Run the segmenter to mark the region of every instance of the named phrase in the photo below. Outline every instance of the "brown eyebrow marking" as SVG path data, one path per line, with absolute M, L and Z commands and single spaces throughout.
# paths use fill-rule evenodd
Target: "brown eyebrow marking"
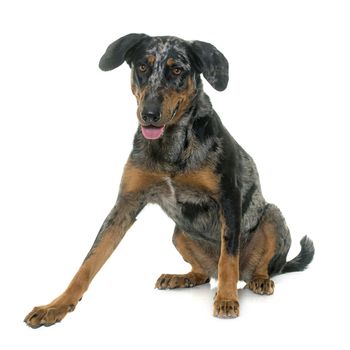
M 174 58 L 168 58 L 166 64 L 170 67 L 174 65 L 175 63 L 175 62 Z
M 147 60 L 150 65 L 154 65 L 156 58 L 154 55 L 151 55 L 147 57 Z

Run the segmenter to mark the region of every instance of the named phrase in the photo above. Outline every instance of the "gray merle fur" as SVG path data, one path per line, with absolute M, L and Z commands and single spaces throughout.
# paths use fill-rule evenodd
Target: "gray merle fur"
M 291 243 L 289 230 L 279 209 L 274 205 L 266 202 L 262 194 L 258 173 L 254 161 L 233 138 L 223 125 L 203 90 L 201 75 L 218 91 L 224 90 L 228 83 L 228 62 L 222 53 L 211 44 L 199 41 L 187 41 L 171 36 L 153 37 L 143 34 L 129 34 L 110 44 L 100 61 L 100 68 L 106 71 L 116 68 L 126 61 L 131 68 L 131 89 L 137 100 L 137 116 L 140 125 L 134 137 L 133 149 L 125 166 L 117 201 L 101 228 L 87 256 L 65 291 L 50 303 L 36 307 L 26 316 L 25 321 L 32 328 L 51 325 L 62 320 L 68 312 L 73 311 L 97 273 L 113 252 L 136 219 L 139 212 L 149 203 L 157 203 L 175 223 L 173 243 L 186 261 L 191 264 L 192 270 L 184 275 L 161 275 L 156 282 L 156 289 L 191 287 L 207 283 L 211 277 L 218 277 L 218 286 L 214 302 L 213 316 L 230 318 L 239 316 L 237 285 L 239 279 L 247 282 L 247 288 L 258 294 L 273 294 L 274 282 L 269 278 L 277 274 L 304 270 L 314 257 L 313 242 L 305 236 L 301 241 L 301 250 L 298 256 L 287 263 L 286 259 Z
M 299 256 L 286 265 L 286 258 L 290 245 L 290 234 L 283 217 L 278 208 L 266 202 L 262 194 L 258 173 L 254 161 L 233 138 L 222 124 L 220 119 L 212 107 L 209 97 L 204 93 L 200 73 L 216 89 L 220 91 L 226 88 L 228 81 L 228 64 L 226 58 L 213 45 L 198 41 L 189 42 L 175 37 L 152 37 L 142 34 L 130 34 L 118 40 L 110 45 L 100 62 L 101 69 L 108 70 L 112 67 L 120 65 L 123 56 L 132 69 L 132 81 L 137 85 L 154 84 L 152 90 L 155 95 L 159 89 L 170 86 L 181 89 L 182 85 L 178 82 L 176 87 L 173 82 L 168 81 L 164 66 L 167 57 L 178 57 L 184 70 L 185 76 L 193 76 L 196 84 L 196 94 L 190 106 L 177 124 L 167 127 L 162 138 L 150 141 L 144 138 L 139 128 L 136 133 L 130 159 L 135 163 L 155 171 L 163 171 L 173 175 L 201 168 L 207 164 L 214 164 L 221 181 L 221 200 L 218 204 L 211 198 L 199 193 L 189 192 L 176 193 L 176 198 L 171 198 L 167 185 L 145 194 L 145 201 L 159 204 L 174 221 L 179 228 L 184 230 L 197 239 L 219 246 L 220 238 L 219 207 L 224 214 L 227 227 L 226 237 L 229 254 L 237 254 L 240 246 L 244 247 L 250 241 L 250 237 L 264 215 L 271 215 L 280 229 L 280 249 L 271 263 L 270 269 L 273 274 L 302 270 L 310 263 L 314 252 L 312 242 L 306 238 L 301 241 L 302 249 Z M 135 68 L 140 62 L 144 62 L 146 53 L 154 53 L 157 57 L 156 72 L 147 78 L 138 78 Z M 186 152 L 189 146 L 195 151 Z

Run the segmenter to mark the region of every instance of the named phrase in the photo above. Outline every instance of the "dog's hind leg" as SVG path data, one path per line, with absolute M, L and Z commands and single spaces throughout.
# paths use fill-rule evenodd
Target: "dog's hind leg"
M 254 293 L 270 295 L 274 293 L 274 282 L 269 278 L 274 274 L 271 268 L 278 260 L 282 267 L 286 260 L 286 256 L 290 246 L 290 237 L 288 228 L 280 211 L 275 205 L 269 204 L 266 207 L 265 212 L 258 226 L 252 234 L 252 236 L 248 243 L 241 250 L 241 263 L 240 268 L 241 274 L 241 278 L 247 282 L 246 288 L 251 289 Z
M 161 289 L 188 288 L 207 283 L 209 282 L 210 277 L 217 274 L 218 257 L 218 252 L 215 252 L 215 249 L 192 239 L 187 234 L 176 227 L 173 236 L 173 243 L 185 261 L 189 263 L 192 267 L 192 270 L 186 274 L 162 274 L 158 279 L 155 285 L 156 288 Z

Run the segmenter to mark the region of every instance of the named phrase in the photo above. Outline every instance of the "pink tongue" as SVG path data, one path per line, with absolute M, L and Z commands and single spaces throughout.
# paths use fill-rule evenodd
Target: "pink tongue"
M 141 126 L 143 136 L 147 139 L 151 139 L 152 140 L 160 138 L 162 135 L 164 130 L 164 126 L 160 127 L 155 127 L 151 126 L 145 127 L 147 126 Z

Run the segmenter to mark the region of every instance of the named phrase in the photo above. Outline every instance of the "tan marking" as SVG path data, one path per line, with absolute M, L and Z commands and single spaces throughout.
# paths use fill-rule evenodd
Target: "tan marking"
M 277 229 L 273 223 L 263 220 L 253 234 L 251 239 L 247 246 L 242 248 L 240 253 L 241 257 L 240 262 L 240 268 L 243 279 L 247 281 L 253 279 L 269 279 L 268 270 L 268 266 L 276 251 L 276 235 L 278 234 Z
M 179 175 L 175 176 L 173 180 L 177 185 L 187 186 L 192 188 L 206 191 L 213 195 L 218 195 L 219 191 L 219 182 L 220 180 L 217 174 L 215 174 L 213 170 L 209 167 L 204 167 L 204 168 Z
M 239 279 L 239 259 L 238 255 L 228 255 L 227 249 L 224 237 L 227 229 L 223 215 L 220 215 L 221 227 L 221 246 L 220 257 L 218 267 L 218 288 L 214 303 L 214 316 L 221 317 L 237 317 L 239 314 L 239 309 L 237 287 L 237 283 Z
M 136 98 L 138 106 L 142 105 L 145 97 L 146 91 L 145 87 L 144 89 L 143 87 L 142 89 L 138 87 L 134 84 L 132 84 L 131 87 L 132 92 Z
M 151 55 L 147 57 L 147 60 L 150 65 L 154 65 L 156 58 L 156 56 L 152 55 Z
M 170 67 L 174 65 L 175 61 L 173 58 L 168 58 L 166 64 Z
M 179 92 L 175 90 L 169 90 L 164 92 L 163 96 L 162 115 L 167 116 L 167 120 L 163 121 L 166 123 L 175 124 L 178 122 L 189 107 L 193 97 L 195 93 L 195 86 L 193 81 L 190 76 L 187 81 L 187 88 Z M 173 113 L 175 110 L 178 104 L 178 109 L 175 115 L 173 117 Z
M 144 102 L 147 91 L 147 87 L 140 88 L 135 85 L 132 82 L 131 89 L 133 93 L 136 98 L 137 102 L 137 117 L 139 121 L 139 123 L 143 123 L 142 117 L 142 113 L 144 106 Z
M 231 256 L 226 253 L 226 247 L 224 247 L 225 252 L 221 251 L 218 268 L 218 286 L 217 297 L 227 300 L 238 300 L 237 287 L 237 283 L 239 279 L 239 260 L 238 256 Z
M 189 273 L 180 275 L 174 274 L 163 274 L 158 279 L 155 287 L 161 289 L 168 289 L 188 287 L 192 287 L 209 282 L 209 276 L 216 275 L 218 260 L 217 252 L 207 247 L 203 247 L 203 244 L 191 239 L 185 232 L 176 229 L 173 236 L 173 243 L 186 262 L 190 264 L 192 268 Z
M 175 90 L 170 90 L 164 91 L 163 95 L 163 99 L 161 116 L 161 120 L 159 121 L 159 125 L 163 125 L 168 124 L 170 125 L 175 124 L 178 122 L 189 107 L 193 97 L 195 94 L 195 86 L 193 81 L 190 76 L 187 81 L 187 88 L 179 92 Z M 132 81 L 131 88 L 132 92 L 135 96 L 137 101 L 138 106 L 137 111 L 137 116 L 141 124 L 142 120 L 141 116 L 144 104 L 144 100 L 148 89 L 147 85 L 142 88 L 137 87 Z M 174 116 L 173 114 L 177 107 L 177 113 Z
M 47 305 L 40 306 L 33 309 L 25 318 L 25 322 L 31 327 L 36 328 L 42 325 L 49 325 L 61 321 L 69 311 L 73 311 L 75 307 L 89 286 L 92 280 L 116 248 L 124 236 L 135 220 L 135 216 L 141 205 L 139 193 L 128 193 L 128 196 L 124 196 L 122 189 L 116 204 L 111 213 L 104 222 L 104 224 L 86 258 L 64 293 Z
M 254 274 L 254 278 L 263 278 L 268 277 L 268 266 L 271 260 L 275 253 L 276 249 L 276 236 L 275 227 L 270 223 L 265 223 L 262 228 L 263 232 L 264 237 L 265 236 L 264 253 L 260 260 L 259 264 L 256 268 Z
M 268 279 L 256 278 L 252 280 L 244 287 L 253 291 L 254 293 L 262 295 L 272 295 L 274 291 L 274 282 L 270 279 Z
M 146 191 L 153 185 L 155 185 L 164 181 L 164 179 L 167 175 L 166 173 L 154 172 L 134 166 L 129 160 L 125 166 L 123 175 L 121 183 L 121 191 L 124 193 L 137 192 L 142 191 Z
M 179 232 L 174 234 L 173 238 L 173 242 L 176 248 L 182 256 L 185 261 L 190 264 L 192 268 L 191 272 L 196 273 L 207 276 L 212 275 L 211 272 L 216 271 L 217 267 L 218 259 L 219 258 L 215 256 L 214 252 L 206 251 L 200 243 L 191 239 L 183 232 Z
M 162 274 L 158 279 L 155 284 L 155 288 L 160 289 L 165 289 L 186 288 L 193 287 L 204 284 L 209 282 L 208 276 L 194 272 L 190 272 L 186 274 Z
M 115 249 L 133 222 L 128 213 L 125 205 L 121 205 L 118 214 L 119 219 L 116 223 L 105 230 L 100 240 L 96 243 L 90 251 L 89 257 L 85 260 L 67 288 L 60 296 L 48 304 L 34 308 L 25 318 L 25 322 L 31 327 L 36 328 L 42 325 L 50 325 L 62 320 L 68 312 L 73 311 L 94 277 Z
M 107 230 L 99 243 L 93 249 L 93 251 L 90 256 L 82 265 L 65 292 L 63 293 L 64 299 L 77 303 L 88 287 L 94 277 L 113 252 L 124 236 L 126 232 L 133 223 L 128 223 L 130 224 L 119 226 L 120 225 L 115 225 Z
M 165 181 L 170 177 L 170 173 L 150 171 L 148 169 L 137 167 L 129 161 L 125 166 L 121 184 L 121 189 L 123 193 L 144 191 L 150 188 L 151 186 L 159 184 Z M 209 166 L 198 170 L 185 173 L 171 177 L 171 182 L 175 185 L 189 187 L 194 189 L 203 190 L 214 196 L 219 194 L 219 178 Z

